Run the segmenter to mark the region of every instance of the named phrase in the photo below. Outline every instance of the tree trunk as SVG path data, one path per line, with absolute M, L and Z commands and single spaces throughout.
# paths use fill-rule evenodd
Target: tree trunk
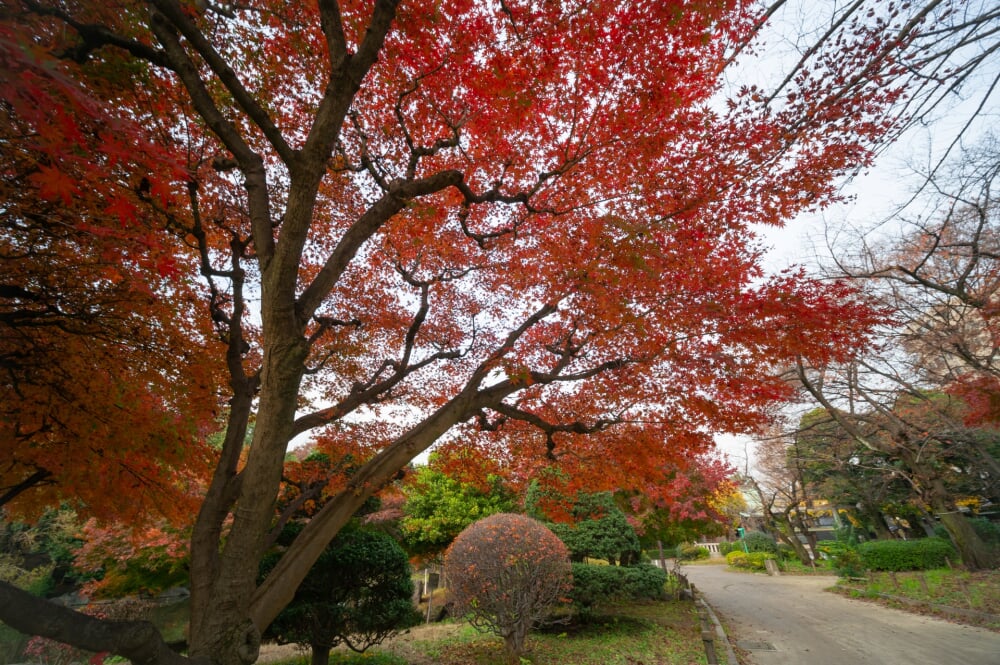
M 511 629 L 511 631 L 504 635 L 505 651 L 505 665 L 520 665 L 522 660 L 522 655 L 524 652 L 528 626 L 520 623 Z
M 863 502 L 861 510 L 863 514 L 867 519 L 872 528 L 875 532 L 878 539 L 888 540 L 893 538 L 892 534 L 885 522 L 885 518 L 879 509 L 868 502 Z
M 792 548 L 804 566 L 810 566 L 812 562 L 809 554 L 805 547 L 795 534 L 795 531 L 787 514 L 776 515 L 765 510 L 765 522 L 776 539 Z
M 971 571 L 996 568 L 998 562 L 994 554 L 978 535 L 968 520 L 957 508 L 951 500 L 942 480 L 937 476 L 926 484 L 928 503 L 947 531 L 966 568 Z
M 805 566 L 812 566 L 812 559 L 804 544 L 795 535 L 794 530 L 790 528 L 790 536 L 778 530 L 778 538 L 784 543 L 790 546 L 794 550 L 800 561 Z
M 796 514 L 793 526 L 797 527 L 800 533 L 805 537 L 808 548 L 803 547 L 807 554 L 811 551 L 814 554 L 817 550 L 817 539 L 815 535 L 806 524 L 800 515 Z M 812 565 L 813 561 L 812 556 L 808 556 L 808 560 L 801 561 L 805 565 Z M 791 535 L 792 538 L 797 540 L 794 530 Z
M 311 644 L 311 665 L 328 665 L 331 650 L 331 646 L 328 644 Z
M 222 544 L 206 541 L 197 543 L 198 549 L 192 549 L 192 563 L 198 562 L 201 585 L 192 591 L 190 634 L 190 651 L 193 655 L 206 656 L 218 665 L 248 665 L 258 659 L 262 631 L 267 623 L 255 624 L 250 611 L 251 599 L 257 585 L 258 567 L 274 515 L 274 501 L 279 489 L 286 446 L 290 439 L 307 348 L 301 339 L 283 330 L 273 334 L 266 342 L 259 402 L 254 423 L 253 438 L 238 487 L 235 497 L 235 508 L 232 512 L 232 525 Z M 218 520 L 222 511 L 203 511 L 198 518 L 209 521 Z M 197 525 L 206 532 L 221 533 L 219 524 Z M 206 581 L 203 573 L 212 569 L 213 576 Z M 229 423 L 239 429 L 242 423 Z
M 960 512 L 955 510 L 937 512 L 941 522 L 947 531 L 966 568 L 971 571 L 990 569 L 996 568 L 998 563 L 996 556 L 978 535 L 967 518 Z

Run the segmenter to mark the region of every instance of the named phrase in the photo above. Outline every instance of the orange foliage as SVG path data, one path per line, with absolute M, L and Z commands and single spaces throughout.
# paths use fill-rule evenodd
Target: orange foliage
M 69 67 L 55 68 L 43 58 L 45 43 L 29 42 L 26 34 L 11 33 L 6 23 L 0 30 L 0 85 L 6 90 L 0 125 L 0 197 L 4 210 L 0 246 L 0 450 L 0 503 L 10 514 L 32 519 L 47 507 L 69 502 L 84 514 L 139 523 L 165 516 L 180 521 L 196 509 L 196 489 L 207 480 L 213 457 L 204 440 L 218 413 L 218 364 L 210 359 L 206 325 L 194 315 L 200 295 L 191 282 L 179 278 L 178 265 L 189 261 L 186 249 L 170 236 L 170 186 L 184 175 L 177 160 L 135 116 L 107 114 L 107 100 L 73 80 Z
M 767 405 L 786 394 L 774 371 L 798 356 L 823 363 L 858 345 L 879 315 L 848 287 L 791 274 L 764 279 L 753 224 L 776 225 L 835 200 L 837 177 L 866 164 L 895 122 L 889 111 L 905 92 L 887 81 L 917 64 L 895 36 L 908 17 L 858 19 L 770 104 L 754 88 L 737 92 L 724 107 L 713 102 L 730 55 L 751 40 L 761 13 L 749 0 L 624 2 L 544 0 L 193 3 L 70 3 L 47 9 L 26 1 L 2 17 L 1 52 L 25 74 L 11 113 L 20 124 L 38 128 L 21 184 L 80 232 L 85 266 L 104 266 L 110 277 L 84 273 L 88 293 L 125 275 L 152 299 L 113 330 L 123 354 L 95 353 L 103 372 L 184 421 L 183 435 L 151 451 L 149 431 L 113 440 L 118 458 L 142 450 L 166 478 L 202 448 L 184 444 L 212 409 L 217 363 L 224 364 L 230 401 L 226 434 L 193 536 L 191 650 L 233 663 L 243 625 L 268 625 L 321 551 L 358 507 L 418 455 L 448 435 L 467 460 L 487 456 L 493 469 L 523 481 L 552 465 L 576 487 L 646 486 L 710 447 L 705 431 L 753 429 L 765 419 Z M 289 443 L 306 432 L 321 432 L 339 452 L 351 451 L 359 465 L 317 513 L 259 588 L 256 565 L 274 518 Z M 52 118 L 33 114 L 23 99 L 68 99 Z M 71 451 L 111 451 L 73 439 Z M 204 341 L 211 325 L 225 350 Z M 200 285 L 208 308 L 193 304 Z

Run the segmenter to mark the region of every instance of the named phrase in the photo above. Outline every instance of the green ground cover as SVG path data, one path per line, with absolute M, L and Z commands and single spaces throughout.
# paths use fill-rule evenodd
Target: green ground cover
M 700 665 L 707 664 L 695 604 L 685 601 L 646 601 L 610 605 L 580 617 L 572 623 L 556 625 L 531 634 L 523 663 L 533 665 Z M 449 621 L 415 628 L 363 654 L 334 653 L 330 665 L 500 665 L 503 661 L 503 644 L 500 638 L 479 633 L 463 622 Z M 273 661 L 271 665 L 308 665 L 308 659 L 304 656 L 289 660 Z M 725 663 L 725 654 L 719 651 L 719 662 Z
M 980 626 L 1000 632 L 1000 570 L 973 572 L 945 568 L 924 571 L 896 572 L 869 572 L 866 576 L 841 580 L 834 590 L 849 596 L 869 600 L 908 611 L 937 616 L 961 623 Z

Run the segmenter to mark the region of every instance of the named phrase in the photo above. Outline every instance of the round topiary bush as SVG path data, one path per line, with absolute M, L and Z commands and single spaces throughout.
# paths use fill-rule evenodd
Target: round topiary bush
M 445 570 L 449 589 L 459 613 L 467 615 L 473 626 L 504 638 L 507 664 L 518 665 L 523 652 L 528 631 L 549 619 L 553 608 L 565 602 L 572 587 L 572 576 L 568 550 L 564 543 L 540 522 L 524 515 L 499 513 L 475 522 L 460 533 L 446 553 Z

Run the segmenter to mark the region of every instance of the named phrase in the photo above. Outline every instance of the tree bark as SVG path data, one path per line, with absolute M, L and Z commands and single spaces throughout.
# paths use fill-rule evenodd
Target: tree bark
M 311 665 L 328 665 L 331 649 L 330 645 L 326 644 L 311 644 Z
M 998 564 L 997 557 L 983 541 L 967 519 L 947 497 L 946 490 L 941 479 L 935 479 L 928 485 L 929 504 L 947 531 L 966 568 L 972 571 L 996 568 Z
M 878 508 L 867 502 L 862 502 L 861 512 L 868 520 L 878 539 L 888 540 L 894 538 L 885 522 L 885 519 L 882 513 Z
M 7 625 L 26 634 L 42 636 L 53 640 L 72 644 L 82 649 L 97 652 L 109 652 L 126 658 L 136 665 L 211 665 L 207 660 L 185 658 L 168 647 L 154 625 L 145 621 L 105 621 L 61 606 L 34 596 L 8 583 L 0 581 L 0 619 Z

